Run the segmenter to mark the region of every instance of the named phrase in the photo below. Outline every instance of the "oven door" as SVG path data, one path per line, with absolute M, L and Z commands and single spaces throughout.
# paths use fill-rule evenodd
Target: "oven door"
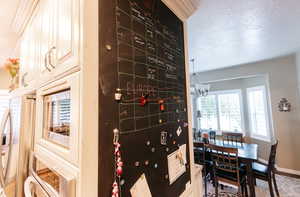
M 43 188 L 33 176 L 29 176 L 25 181 L 24 185 L 24 189 L 25 197 L 51 197 Z
M 52 157 L 44 154 L 42 155 L 36 153 L 32 153 L 30 161 L 30 171 L 33 176 L 47 193 L 52 197 L 75 197 L 75 193 L 76 188 L 75 183 L 75 177 L 73 172 L 71 172 L 69 167 L 63 164 L 63 162 L 56 160 Z

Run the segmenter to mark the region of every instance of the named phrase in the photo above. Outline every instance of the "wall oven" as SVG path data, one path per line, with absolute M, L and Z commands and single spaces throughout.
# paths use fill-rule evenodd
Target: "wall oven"
M 69 167 L 65 165 L 61 162 L 56 162 L 52 159 L 48 158 L 44 155 L 40 155 L 36 153 L 32 153 L 30 161 L 30 176 L 26 180 L 24 185 L 24 189 L 25 195 L 27 197 L 75 197 L 76 193 L 75 175 L 69 171 Z
M 45 147 L 65 159 L 74 164 L 78 163 L 78 154 L 79 124 L 80 104 L 79 106 L 80 93 L 80 87 L 79 74 L 75 72 L 75 74 L 54 82 L 41 88 L 37 92 L 37 115 L 36 138 L 37 144 Z

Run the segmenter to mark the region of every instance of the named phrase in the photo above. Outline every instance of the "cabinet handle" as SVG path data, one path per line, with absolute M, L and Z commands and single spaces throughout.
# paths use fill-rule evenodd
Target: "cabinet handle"
M 48 54 L 49 64 L 54 70 L 55 68 L 55 67 L 52 62 L 52 53 L 54 49 L 55 51 L 56 47 L 54 46 L 49 50 Z
M 28 85 L 25 81 L 25 77 L 29 74 L 27 72 L 23 74 L 21 80 L 21 82 L 24 87 L 28 86 Z
M 45 54 L 44 59 L 44 66 L 50 73 L 51 71 L 51 70 L 48 66 L 48 55 L 49 51 Z

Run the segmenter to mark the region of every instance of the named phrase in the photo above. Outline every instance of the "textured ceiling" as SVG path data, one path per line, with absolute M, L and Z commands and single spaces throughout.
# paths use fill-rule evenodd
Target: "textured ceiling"
M 17 36 L 13 31 L 11 27 L 11 24 L 16 12 L 19 0 L 1 0 L 0 3 L 0 67 L 1 67 L 4 61 L 11 56 L 14 49 L 16 45 L 17 37 Z
M 268 59 L 292 53 L 300 49 L 300 0 L 201 0 L 199 10 L 188 20 L 189 46 L 189 50 L 190 58 L 195 58 L 195 72 L 215 69 Z

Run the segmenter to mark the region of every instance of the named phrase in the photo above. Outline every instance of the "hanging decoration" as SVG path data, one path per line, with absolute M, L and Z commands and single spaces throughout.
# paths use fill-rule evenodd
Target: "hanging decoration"
M 114 147 L 114 154 L 115 160 L 114 164 L 115 172 L 114 176 L 115 176 L 114 182 L 112 186 L 112 197 L 120 197 L 120 181 L 123 171 L 123 161 L 122 163 L 120 148 L 121 146 L 119 142 L 119 131 L 118 129 L 114 129 L 113 134 L 114 132 L 114 137 L 113 141 Z
M 4 69 L 8 71 L 11 77 L 11 83 L 10 87 L 9 87 L 11 91 L 17 88 L 18 88 L 19 78 L 19 73 L 20 63 L 18 58 L 9 58 L 4 64 Z

